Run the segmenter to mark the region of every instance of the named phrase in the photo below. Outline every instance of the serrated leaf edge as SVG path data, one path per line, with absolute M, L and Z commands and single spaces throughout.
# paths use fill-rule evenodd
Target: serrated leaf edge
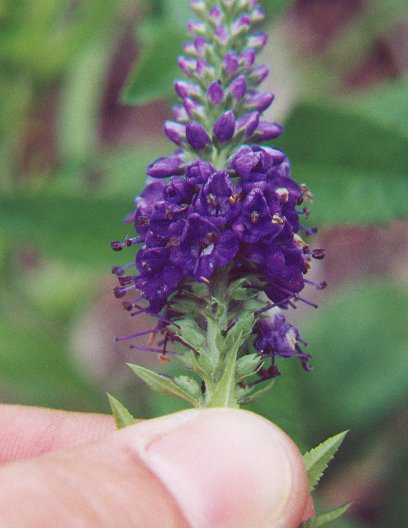
M 309 492 L 313 492 L 328 466 L 328 465 L 333 458 L 343 442 L 349 431 L 345 431 L 330 438 L 316 447 L 304 454 L 304 460 L 308 475 L 309 483 Z
M 339 518 L 345 513 L 346 513 L 351 506 L 352 502 L 347 504 L 339 507 L 334 510 L 318 516 L 302 524 L 300 528 L 323 528 L 327 527 L 330 523 Z

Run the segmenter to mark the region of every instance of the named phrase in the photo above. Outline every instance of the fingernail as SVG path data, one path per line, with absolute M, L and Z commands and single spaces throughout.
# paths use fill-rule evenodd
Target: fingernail
M 175 500 L 192 528 L 297 528 L 307 500 L 306 476 L 302 460 L 296 448 L 280 429 L 253 413 L 229 409 L 212 409 L 179 413 L 138 426 L 139 433 L 134 443 L 138 455 L 164 485 Z

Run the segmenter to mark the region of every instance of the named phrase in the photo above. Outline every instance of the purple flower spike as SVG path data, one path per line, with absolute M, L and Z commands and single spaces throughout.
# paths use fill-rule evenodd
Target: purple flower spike
M 263 93 L 257 93 L 253 95 L 248 99 L 246 104 L 247 108 L 251 109 L 255 109 L 261 113 L 267 109 L 271 105 L 275 98 L 274 94 L 268 92 Z
M 226 142 L 230 140 L 234 136 L 236 124 L 234 113 L 232 111 L 228 111 L 221 115 L 215 123 L 213 129 L 214 134 L 217 139 L 222 142 Z
M 164 178 L 175 175 L 181 175 L 185 172 L 183 167 L 184 163 L 180 157 L 160 157 L 148 166 L 147 170 L 147 174 L 152 177 L 159 178 Z
M 318 307 L 301 294 L 306 285 L 323 286 L 304 278 L 314 260 L 324 258 L 323 250 L 313 248 L 305 238 L 314 232 L 302 223 L 310 212 L 301 203 L 312 198 L 308 188 L 292 179 L 290 162 L 283 151 L 266 143 L 280 135 L 283 127 L 261 116 L 274 100 L 273 93 L 264 93 L 258 88 L 270 72 L 267 65 L 257 63 L 256 57 L 267 41 L 266 34 L 257 32 L 253 27 L 265 17 L 259 0 L 189 0 L 196 17 L 189 25 L 190 36 L 178 61 L 183 74 L 173 85 L 179 100 L 172 110 L 175 119 L 164 122 L 164 133 L 177 146 L 172 156 L 158 158 L 147 167 L 148 179 L 144 190 L 135 200 L 135 210 L 126 218 L 127 228 L 136 231 L 110 243 L 115 251 L 138 246 L 136 255 L 113 269 L 120 282 L 115 291 L 117 297 L 129 296 L 123 304 L 134 316 L 145 313 L 157 319 L 152 330 L 132 334 L 121 340 L 148 335 L 157 338 L 155 344 L 138 348 L 170 358 L 188 359 L 197 378 L 203 377 L 201 366 L 191 360 L 193 352 L 206 368 L 212 382 L 203 381 L 201 386 L 192 380 L 168 377 L 171 382 L 181 383 L 180 389 L 189 401 L 200 407 L 218 402 L 221 395 L 227 405 L 247 403 L 259 393 L 257 385 L 280 374 L 276 359 L 298 357 L 307 371 L 310 356 L 304 352 L 298 330 L 287 322 L 281 310 L 293 307 L 299 302 Z M 226 348 L 236 342 L 239 357 L 251 356 L 236 369 L 237 392 L 228 385 L 228 403 L 216 385 L 224 380 L 223 369 L 232 369 Z M 212 335 L 219 335 L 219 358 L 210 358 Z M 254 316 L 251 330 L 241 317 L 249 311 Z M 194 327 L 198 339 L 189 338 Z M 244 331 L 236 326 L 243 321 Z M 175 343 L 178 351 L 171 350 Z
M 224 91 L 219 81 L 214 81 L 209 87 L 207 93 L 207 95 L 209 99 L 213 105 L 217 105 L 221 103 L 224 99 Z
M 264 64 L 261 64 L 253 69 L 249 76 L 250 79 L 254 81 L 258 85 L 262 83 L 270 73 L 270 70 L 268 66 Z
M 257 128 L 260 120 L 260 116 L 259 112 L 253 112 L 246 114 L 237 121 L 237 129 L 240 130 L 244 129 L 246 137 L 251 137 Z
M 194 150 L 203 150 L 211 141 L 211 139 L 206 131 L 199 123 L 192 121 L 187 124 L 186 129 L 186 137 L 188 142 Z
M 245 95 L 247 91 L 247 86 L 248 86 L 246 77 L 243 75 L 239 75 L 230 85 L 230 90 L 233 97 L 237 100 L 241 100 Z
M 185 125 L 172 121 L 166 121 L 163 128 L 165 133 L 170 140 L 177 145 L 182 145 L 185 138 Z
M 261 121 L 258 126 L 256 131 L 259 135 L 258 140 L 263 141 L 267 141 L 275 138 L 280 136 L 283 131 L 283 127 L 277 123 L 265 121 Z

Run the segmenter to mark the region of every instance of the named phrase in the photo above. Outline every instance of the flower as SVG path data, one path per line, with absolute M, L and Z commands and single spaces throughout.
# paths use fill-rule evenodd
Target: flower
M 277 357 L 285 358 L 296 357 L 300 359 L 304 369 L 308 371 L 310 370 L 308 363 L 311 356 L 303 352 L 299 344 L 307 345 L 300 337 L 298 329 L 294 326 L 287 323 L 285 316 L 279 308 L 275 308 L 269 312 L 269 315 L 259 320 L 255 326 L 254 331 L 255 335 L 254 346 L 263 359 L 272 358 L 272 367 L 267 371 L 263 370 L 261 373 L 261 379 L 276 377 L 280 372 L 276 367 L 275 362 Z
M 313 259 L 323 259 L 323 250 L 310 248 L 300 235 L 311 231 L 302 225 L 301 216 L 308 217 L 308 210 L 301 206 L 312 197 L 307 187 L 292 179 L 290 162 L 283 151 L 267 144 L 283 132 L 282 126 L 261 117 L 274 100 L 274 94 L 259 89 L 269 72 L 267 65 L 256 63 L 256 55 L 268 41 L 264 33 L 254 33 L 253 27 L 263 19 L 263 13 L 256 0 L 224 0 L 217 8 L 204 0 L 193 0 L 191 5 L 197 16 L 189 25 L 191 40 L 185 44 L 178 64 L 187 79 L 178 79 L 173 86 L 180 101 L 173 108 L 174 121 L 166 121 L 163 132 L 178 147 L 172 156 L 158 158 L 147 167 L 147 175 L 151 178 L 135 204 L 134 222 L 138 237 L 114 242 L 114 249 L 120 250 L 129 245 L 140 244 L 134 264 L 113 268 L 121 282 L 115 293 L 121 298 L 133 288 L 140 292 L 138 299 L 147 301 L 147 307 L 138 307 L 137 313 L 148 312 L 160 320 L 154 332 L 164 335 L 164 351 L 169 340 L 178 340 L 191 349 L 192 345 L 169 329 L 182 317 L 195 321 L 198 329 L 203 325 L 202 312 L 186 308 L 185 294 L 193 296 L 198 284 L 206 285 L 208 295 L 195 297 L 197 303 L 208 303 L 207 309 L 212 310 L 217 296 L 221 298 L 224 308 L 222 337 L 228 336 L 245 310 L 253 310 L 253 346 L 263 361 L 271 359 L 271 366 L 259 369 L 261 380 L 276 376 L 279 371 L 275 363 L 277 358 L 299 357 L 306 370 L 310 356 L 302 351 L 300 344 L 304 344 L 297 329 L 288 323 L 282 311 L 299 301 L 316 306 L 300 295 L 306 284 L 315 284 L 305 278 Z M 245 287 L 237 298 L 230 293 L 234 281 L 245 281 Z M 239 353 L 246 354 L 250 348 L 245 344 Z M 134 266 L 134 275 L 123 275 Z M 203 352 L 193 347 L 198 358 Z M 138 300 L 130 302 L 130 308 L 135 307 Z M 246 294 L 253 302 L 247 305 Z

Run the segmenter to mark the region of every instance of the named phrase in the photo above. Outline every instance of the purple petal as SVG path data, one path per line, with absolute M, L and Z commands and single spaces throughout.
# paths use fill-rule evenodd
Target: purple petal
M 241 61 L 243 61 L 245 68 L 248 69 L 252 67 L 254 65 L 256 57 L 256 52 L 252 49 L 248 49 L 242 53 L 240 57 Z
M 230 85 L 230 90 L 232 95 L 236 100 L 240 100 L 245 96 L 247 89 L 247 80 L 245 76 L 243 75 L 239 75 Z
M 150 164 L 147 168 L 147 174 L 152 177 L 159 178 L 164 178 L 175 175 L 182 175 L 184 171 L 183 165 L 184 163 L 182 159 L 178 157 L 160 157 Z
M 265 33 L 259 33 L 259 34 L 249 37 L 248 42 L 248 46 L 252 48 L 259 49 L 265 46 L 268 41 L 268 35 Z
M 227 111 L 221 116 L 217 120 L 214 125 L 213 130 L 215 137 L 220 141 L 225 142 L 230 140 L 233 136 L 235 132 L 236 121 L 233 111 Z
M 193 100 L 187 97 L 186 97 L 183 102 L 186 110 L 188 114 L 191 118 L 198 117 L 203 117 L 203 107 L 199 104 Z
M 235 53 L 233 52 L 229 52 L 225 55 L 224 62 L 224 68 L 227 73 L 231 75 L 234 75 L 237 71 L 239 67 L 239 62 L 237 57 Z
M 275 97 L 273 93 L 267 92 L 263 93 L 257 93 L 250 97 L 247 101 L 246 105 L 248 109 L 255 109 L 259 112 L 265 111 L 272 103 Z
M 221 103 L 224 99 L 224 91 L 219 81 L 214 81 L 209 87 L 207 93 L 207 95 L 212 104 L 217 105 Z
M 195 84 L 191 82 L 183 81 L 175 81 L 174 86 L 176 93 L 183 99 L 187 97 L 198 96 L 200 95 L 200 91 L 199 87 Z
M 163 128 L 165 133 L 169 139 L 177 145 L 182 145 L 185 138 L 185 125 L 172 121 L 166 121 Z
M 281 135 L 283 131 L 283 127 L 277 123 L 273 122 L 265 121 L 261 121 L 258 126 L 256 131 L 259 136 L 259 141 L 265 141 L 273 139 Z
M 178 65 L 185 75 L 189 77 L 195 71 L 197 67 L 197 61 L 194 59 L 189 58 L 184 56 L 179 56 L 178 61 Z
M 260 114 L 257 112 L 253 112 L 246 114 L 239 119 L 237 123 L 237 130 L 245 129 L 246 131 L 245 133 L 246 137 L 251 137 L 255 131 L 259 124 Z
M 202 150 L 212 141 L 205 129 L 198 123 L 193 121 L 188 123 L 186 127 L 186 136 L 187 140 L 191 147 L 197 150 Z
M 250 79 L 256 82 L 256 84 L 259 84 L 263 82 L 269 74 L 270 70 L 268 66 L 264 64 L 262 64 L 253 69 L 249 76 Z

